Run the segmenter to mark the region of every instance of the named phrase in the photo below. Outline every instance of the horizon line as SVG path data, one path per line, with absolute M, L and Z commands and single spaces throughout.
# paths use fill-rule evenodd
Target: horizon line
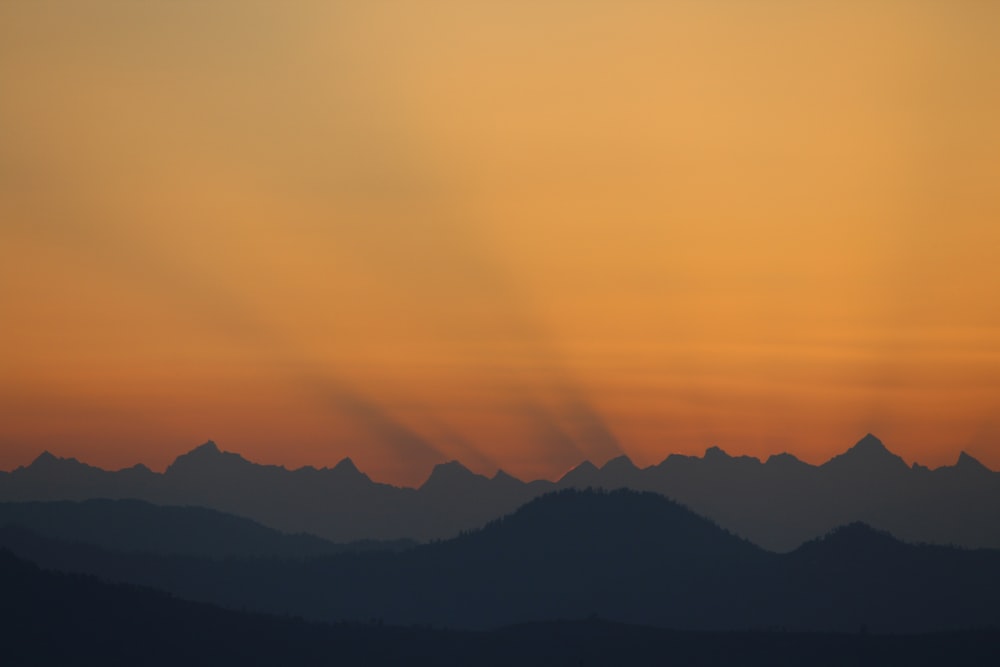
M 115 469 L 109 469 L 90 464 L 75 457 L 61 457 L 45 449 L 28 464 L 1 471 L 0 474 L 11 474 L 19 470 L 27 470 L 47 456 L 58 461 L 72 462 L 109 473 L 120 472 L 141 467 L 156 475 L 164 475 L 179 460 L 201 450 L 213 450 L 219 456 L 235 456 L 251 465 L 277 468 L 290 472 L 312 469 L 318 471 L 335 469 L 346 463 L 363 476 L 373 483 L 405 488 L 419 489 L 426 485 L 440 468 L 456 464 L 471 475 L 489 480 L 505 475 L 526 484 L 542 481 L 559 484 L 574 472 L 589 465 L 596 471 L 604 471 L 612 462 L 624 460 L 638 471 L 647 471 L 658 467 L 673 459 L 682 459 L 703 461 L 716 457 L 735 460 L 750 460 L 763 467 L 778 457 L 789 457 L 806 466 L 818 469 L 854 450 L 864 443 L 871 442 L 889 455 L 898 459 L 909 470 L 921 469 L 931 471 L 954 468 L 967 459 L 992 473 L 998 472 L 964 450 L 960 451 L 955 463 L 931 468 L 916 461 L 908 463 L 900 456 L 886 447 L 878 437 L 869 432 L 852 446 L 819 464 L 810 463 L 787 451 L 772 453 L 766 459 L 746 454 L 731 454 L 717 444 L 707 447 L 701 456 L 672 452 L 656 463 L 640 467 L 625 453 L 611 457 L 599 464 L 585 458 L 554 479 L 547 478 L 523 479 L 498 467 L 492 475 L 475 472 L 459 459 L 443 460 L 433 465 L 421 484 L 414 486 L 381 482 L 373 479 L 356 465 L 350 455 L 343 457 L 335 465 L 318 467 L 310 464 L 292 468 L 282 464 L 262 463 L 248 459 L 238 452 L 220 449 L 215 441 L 210 439 L 195 447 L 174 457 L 173 461 L 160 472 L 141 462 Z

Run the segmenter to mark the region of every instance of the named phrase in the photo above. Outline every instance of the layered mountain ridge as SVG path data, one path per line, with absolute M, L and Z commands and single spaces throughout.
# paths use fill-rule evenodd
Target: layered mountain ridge
M 654 492 L 673 498 L 731 531 L 769 549 L 786 551 L 839 525 L 862 521 L 908 541 L 1000 548 L 1000 476 L 963 451 L 955 465 L 931 470 L 918 464 L 909 466 L 870 433 L 847 451 L 816 467 L 787 453 L 771 455 L 765 462 L 749 456 L 731 456 L 718 447 L 709 448 L 703 457 L 672 454 L 658 464 L 641 469 L 623 455 L 599 467 L 586 460 L 555 482 L 544 480 L 525 482 L 499 470 L 492 478 L 477 474 L 456 461 L 438 464 L 420 488 L 398 487 L 373 481 L 346 458 L 331 469 L 307 467 L 291 470 L 278 466 L 257 464 L 208 442 L 179 457 L 161 474 L 139 465 L 117 471 L 108 471 L 44 452 L 30 465 L 0 475 L 0 501 L 84 500 L 94 498 L 131 498 L 164 505 L 197 505 L 250 518 L 272 528 L 293 533 L 308 532 L 339 543 L 368 539 L 441 539 L 476 528 L 546 492 L 566 488 L 624 488 Z
M 108 583 L 95 577 L 45 571 L 0 549 L 0 585 L 5 592 L 0 609 L 0 625 L 7 630 L 2 656 L 6 665 L 80 665 L 217 666 L 222 655 L 232 664 L 301 666 L 331 663 L 344 666 L 431 665 L 438 667 L 520 665 L 524 667 L 563 665 L 661 665 L 668 659 L 675 664 L 789 666 L 808 664 L 849 664 L 859 667 L 893 664 L 966 667 L 1000 663 L 1000 631 L 994 629 L 918 634 L 819 633 L 757 632 L 680 632 L 670 629 L 616 623 L 601 618 L 523 623 L 484 633 L 421 627 L 400 627 L 367 622 L 319 624 L 282 616 L 267 616 L 186 601 L 154 590 Z
M 509 624 L 596 616 L 619 622 L 701 631 L 735 631 L 774 627 L 800 632 L 856 632 L 863 624 L 875 632 L 950 631 L 973 627 L 1000 627 L 1000 551 L 907 544 L 861 523 L 843 527 L 785 554 L 769 553 L 662 495 L 647 492 L 564 489 L 538 497 L 510 514 L 457 537 L 397 551 L 351 552 L 298 560 L 254 559 L 219 560 L 117 551 L 90 544 L 44 538 L 22 530 L 0 527 L 0 547 L 47 568 L 97 575 L 106 580 L 157 588 L 182 598 L 238 609 L 293 615 L 319 621 L 383 619 L 386 623 L 486 630 Z

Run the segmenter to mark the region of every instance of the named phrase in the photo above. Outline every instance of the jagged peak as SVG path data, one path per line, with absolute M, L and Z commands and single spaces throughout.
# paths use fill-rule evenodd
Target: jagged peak
M 217 454 L 221 452 L 214 441 L 209 440 L 201 445 L 191 450 L 189 454 Z
M 64 466 L 68 465 L 85 467 L 89 467 L 79 461 L 75 458 L 70 457 L 66 458 L 56 456 L 47 450 L 45 450 L 27 467 L 32 468 L 39 468 L 48 467 L 56 465 L 60 465 Z
M 336 464 L 331 470 L 335 471 L 356 473 L 360 473 L 360 471 L 350 457 L 345 457 Z
M 854 449 L 862 451 L 889 451 L 880 439 L 871 433 L 867 433 L 864 437 L 857 442 L 851 449 Z
M 896 459 L 902 462 L 901 458 L 886 448 L 882 441 L 871 433 L 868 433 L 844 454 L 862 454 L 866 456 L 877 456 Z
M 178 456 L 171 465 L 167 467 L 167 472 L 176 472 L 181 469 L 189 470 L 200 465 L 206 465 L 211 466 L 236 463 L 251 466 L 257 465 L 243 458 L 240 454 L 221 451 L 214 441 L 210 440 L 184 454 Z
M 350 457 L 345 457 L 336 464 L 333 468 L 329 469 L 330 473 L 340 480 L 358 480 L 371 481 L 368 475 L 358 469 L 356 465 Z
M 525 484 L 522 480 L 511 475 L 502 469 L 498 469 L 492 478 L 492 481 L 513 482 L 520 484 Z
M 891 465 L 903 469 L 910 469 L 903 459 L 886 448 L 880 439 L 869 433 L 845 452 L 830 459 L 824 466 L 838 467 L 849 462 L 859 462 L 868 466 L 874 465 L 881 466 Z
M 39 464 L 44 464 L 62 460 L 58 457 L 57 457 L 47 450 L 45 450 L 35 458 L 30 465 L 33 466 Z
M 599 472 L 599 468 L 589 460 L 585 460 L 566 473 L 559 479 L 558 484 L 565 485 L 588 485 L 595 479 Z
M 990 471 L 990 469 L 988 468 L 977 459 L 967 453 L 963 449 L 960 453 L 954 468 L 966 470 L 971 470 Z

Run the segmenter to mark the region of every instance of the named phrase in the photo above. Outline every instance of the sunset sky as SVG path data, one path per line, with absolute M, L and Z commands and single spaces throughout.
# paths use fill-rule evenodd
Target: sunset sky
M 624 452 L 641 466 L 717 444 L 730 453 L 760 456 L 786 451 L 818 464 L 872 431 L 909 463 L 952 464 L 962 449 L 1000 470 L 1000 3 L 980 0 L 716 0 L 358 1 L 336 2 L 6 0 L 0 3 L 0 469 L 27 464 L 44 449 L 114 469 L 142 461 L 157 470 L 206 439 L 265 464 L 330 466 L 346 455 L 377 480 L 419 484 L 435 462 L 457 458 L 477 472 L 556 477 L 586 457 L 598 463 Z

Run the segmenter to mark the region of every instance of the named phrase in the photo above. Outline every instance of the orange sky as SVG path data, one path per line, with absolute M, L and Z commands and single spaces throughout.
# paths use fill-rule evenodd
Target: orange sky
M 908 461 L 950 465 L 962 449 L 1000 470 L 1000 3 L 967 0 L 553 1 L 171 2 L 11 0 L 0 4 L 0 469 L 26 464 L 43 449 L 112 468 L 143 461 L 157 469 L 207 438 L 263 463 L 331 465 L 347 454 L 376 479 L 414 484 L 439 460 L 458 458 L 484 474 L 501 467 L 520 476 L 557 476 L 586 456 L 599 463 L 623 450 L 642 466 L 713 445 L 759 457 L 784 450 L 819 463 L 871 430 Z

